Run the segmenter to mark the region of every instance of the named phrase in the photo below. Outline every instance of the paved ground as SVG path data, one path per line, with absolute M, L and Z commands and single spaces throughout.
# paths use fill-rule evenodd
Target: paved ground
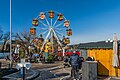
M 35 80 L 59 80 L 65 77 L 65 76 L 69 76 L 70 74 L 70 67 L 68 68 L 64 68 L 63 66 L 63 62 L 56 62 L 53 64 L 33 64 L 33 65 L 32 69 L 36 69 L 40 71 L 40 72 L 43 71 L 44 71 L 44 73 L 43 73 L 39 76 L 40 77 Z M 39 68 L 36 68 L 36 66 L 39 66 Z M 48 76 L 51 75 L 53 77 L 50 77 Z M 46 78 L 44 77 L 49 77 L 49 78 L 44 79 Z M 46 74 L 45 72 L 46 70 L 47 72 Z M 42 76 L 43 79 L 41 79 Z M 48 75 L 48 74 L 49 74 L 50 75 Z M 46 75 L 47 75 L 47 76 L 46 76 Z
M 36 63 L 32 63 L 31 71 L 32 70 L 36 70 L 40 73 L 39 77 L 38 77 L 34 80 L 73 80 L 70 76 L 70 72 L 71 68 L 69 67 L 64 68 L 63 66 L 63 62 L 62 61 L 58 61 L 56 62 L 52 64 L 53 63 L 49 64 Z M 98 75 L 98 80 L 120 80 L 120 78 L 113 77 L 99 76 Z M 2 68 L 6 68 L 9 66 L 7 64 L 10 62 L 6 62 L 4 59 L 0 59 L 0 62 L 2 62 Z M 15 62 L 13 67 L 15 67 L 16 63 Z

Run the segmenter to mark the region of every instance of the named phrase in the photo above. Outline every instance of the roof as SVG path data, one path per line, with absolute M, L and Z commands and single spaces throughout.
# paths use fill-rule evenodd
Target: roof
M 109 42 L 101 41 L 97 41 L 99 42 L 95 42 L 83 43 L 72 45 L 69 46 L 72 47 L 79 49 L 87 49 L 90 48 L 88 49 L 93 48 L 97 48 L 98 49 L 103 48 L 107 49 L 106 48 L 112 49 L 113 47 L 113 42 Z M 118 46 L 120 47 L 120 43 Z M 120 42 L 119 40 L 118 43 Z
M 112 48 L 113 44 L 113 42 L 109 42 L 107 43 L 104 41 L 100 41 L 98 42 L 94 42 L 84 43 L 80 43 L 78 47 L 79 48 L 87 48 L 85 49 L 90 48 Z

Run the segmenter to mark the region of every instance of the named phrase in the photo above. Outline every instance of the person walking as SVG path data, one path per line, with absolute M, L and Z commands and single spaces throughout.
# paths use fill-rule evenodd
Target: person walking
M 63 62 L 64 68 L 67 67 L 65 66 L 70 67 L 69 60 L 69 55 L 66 55 L 64 59 L 64 64 Z
M 76 54 L 76 51 L 73 51 L 73 53 L 70 57 L 70 63 L 72 68 L 71 69 L 71 77 L 75 78 L 74 79 L 78 78 L 79 65 L 80 59 L 78 54 Z

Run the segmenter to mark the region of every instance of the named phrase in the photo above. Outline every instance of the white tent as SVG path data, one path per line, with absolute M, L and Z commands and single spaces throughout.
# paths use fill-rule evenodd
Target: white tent
M 118 42 L 117 44 L 118 41 L 116 32 L 113 36 L 113 59 L 112 66 L 114 67 L 118 67 L 119 66 L 118 53 Z

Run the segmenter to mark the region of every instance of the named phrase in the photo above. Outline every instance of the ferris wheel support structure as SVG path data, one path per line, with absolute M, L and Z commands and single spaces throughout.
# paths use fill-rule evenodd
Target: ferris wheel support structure
M 50 37 L 50 33 L 53 32 L 53 34 L 57 40 L 58 44 L 62 47 L 63 52 L 63 56 L 64 56 L 64 52 L 65 52 L 64 48 L 63 48 L 61 43 L 60 43 L 59 39 L 56 34 L 53 28 L 51 28 L 45 39 L 45 40 L 41 48 L 40 54 L 42 51 L 43 47 L 44 47 L 46 42 L 48 38 L 49 35 Z
M 43 49 L 48 38 L 50 34 L 50 31 L 52 30 L 50 30 L 45 38 L 45 42 L 44 40 L 42 47 L 41 48 L 40 54 L 41 53 Z
M 59 39 L 56 34 L 54 30 L 52 29 L 55 37 L 56 37 L 58 44 L 62 47 L 63 53 L 63 57 L 65 52 L 65 51 L 63 47 L 62 46 L 62 45 L 59 40 Z

